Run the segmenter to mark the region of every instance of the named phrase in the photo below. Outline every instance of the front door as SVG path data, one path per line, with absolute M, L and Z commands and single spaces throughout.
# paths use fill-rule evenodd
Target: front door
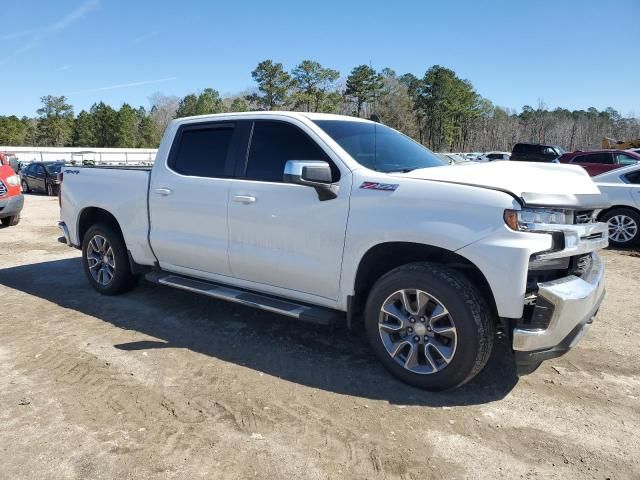
M 351 175 L 345 171 L 343 175 L 326 153 L 302 128 L 284 121 L 255 120 L 252 127 L 251 138 L 245 165 L 241 165 L 236 179 L 232 180 L 229 190 L 229 258 L 234 277 L 247 281 L 331 299 L 337 299 L 348 212 Z M 335 182 L 341 186 L 337 198 L 321 201 L 312 187 L 283 183 L 284 165 L 289 160 L 323 160 L 331 163 Z
M 40 191 L 41 192 L 45 192 L 45 182 L 46 174 L 44 166 L 41 164 L 36 164 L 31 171 L 32 172 L 31 176 L 28 180 L 29 186 L 32 190 Z
M 229 122 L 185 124 L 178 130 L 166 164 L 154 166 L 150 186 L 149 199 L 150 221 L 150 243 L 161 267 L 165 270 L 197 276 L 206 277 L 210 274 L 229 276 L 227 212 L 229 181 L 235 159 L 235 144 L 239 129 L 235 123 Z

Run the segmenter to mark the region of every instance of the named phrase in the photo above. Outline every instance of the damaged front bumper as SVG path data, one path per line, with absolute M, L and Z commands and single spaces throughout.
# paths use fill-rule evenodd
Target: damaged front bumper
M 562 355 L 578 343 L 591 324 L 603 300 L 605 292 L 604 279 L 604 262 L 598 254 L 594 252 L 590 254 L 590 265 L 580 276 L 572 275 L 538 284 L 538 299 L 532 316 L 548 318 L 548 325 L 544 328 L 529 329 L 516 327 L 513 331 L 513 346 L 518 374 L 522 375 L 535 371 L 542 361 Z

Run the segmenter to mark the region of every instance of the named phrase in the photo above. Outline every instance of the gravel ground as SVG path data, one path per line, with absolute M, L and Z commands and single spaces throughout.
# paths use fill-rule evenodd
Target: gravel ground
M 561 358 L 546 362 L 536 373 L 517 380 L 507 345 L 500 343 L 488 366 L 473 382 L 455 391 L 437 395 L 417 390 L 391 379 L 369 353 L 362 334 L 301 324 L 274 315 L 145 283 L 131 293 L 119 297 L 103 298 L 90 288 L 81 271 L 79 252 L 57 243 L 57 199 L 28 194 L 21 225 L 0 230 L 0 479 L 184 478 L 337 479 L 573 478 L 640 479 L 640 352 L 637 332 L 640 328 L 640 254 L 606 251 L 608 296 L 593 327 L 577 348 Z

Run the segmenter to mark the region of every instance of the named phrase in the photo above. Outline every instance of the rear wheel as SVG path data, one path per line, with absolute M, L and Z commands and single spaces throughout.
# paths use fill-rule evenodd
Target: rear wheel
M 365 315 L 367 336 L 374 351 L 384 366 L 395 376 L 406 383 L 429 390 L 445 390 L 462 385 L 479 373 L 485 365 L 493 348 L 494 336 L 494 324 L 487 307 L 472 284 L 458 272 L 440 265 L 428 263 L 415 263 L 399 267 L 386 274 L 376 282 L 368 298 Z
M 637 246 L 640 242 L 640 214 L 633 210 L 626 208 L 615 208 L 608 211 L 600 219 L 608 224 L 608 232 L 610 244 L 615 247 L 625 248 Z
M 91 285 L 99 292 L 105 295 L 116 295 L 132 289 L 137 283 L 138 277 L 132 274 L 124 241 L 120 233 L 110 226 L 103 224 L 98 224 L 91 227 L 84 236 L 82 247 L 82 255 L 84 271 Z
M 13 216 L 2 218 L 1 221 L 2 225 L 6 227 L 19 225 L 18 224 L 20 220 L 20 215 L 18 214 Z

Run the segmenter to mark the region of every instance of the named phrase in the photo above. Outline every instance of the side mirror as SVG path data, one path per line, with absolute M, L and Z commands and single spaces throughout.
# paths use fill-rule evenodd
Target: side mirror
M 330 166 L 327 162 L 323 161 L 295 160 L 290 160 L 285 164 L 284 175 L 284 182 L 289 183 L 313 187 L 318 194 L 319 200 L 323 201 L 332 199 L 337 197 L 339 186 L 332 184 L 332 174 Z

